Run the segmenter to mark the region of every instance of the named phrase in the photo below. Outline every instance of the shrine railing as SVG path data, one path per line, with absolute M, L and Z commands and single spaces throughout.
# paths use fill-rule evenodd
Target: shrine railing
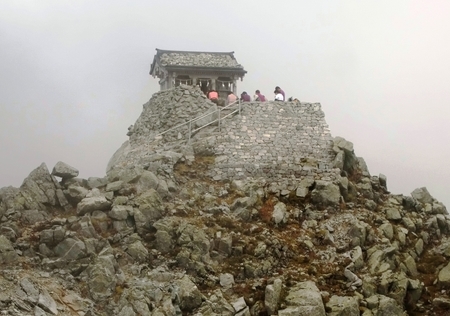
M 190 142 L 192 134 L 204 128 L 217 122 L 218 126 L 219 132 L 221 131 L 221 124 L 223 120 L 227 118 L 236 113 L 241 114 L 242 104 L 240 100 L 235 101 L 226 106 L 219 108 L 215 111 L 204 114 L 181 124 L 175 126 L 163 132 L 156 135 L 155 139 L 161 139 L 163 135 L 171 131 L 178 129 L 183 126 L 188 125 L 188 141 Z M 218 118 L 211 121 L 199 127 L 193 129 L 193 126 L 196 121 L 203 119 L 209 116 L 213 116 L 216 113 L 218 113 Z M 222 116 L 222 112 L 232 111 Z

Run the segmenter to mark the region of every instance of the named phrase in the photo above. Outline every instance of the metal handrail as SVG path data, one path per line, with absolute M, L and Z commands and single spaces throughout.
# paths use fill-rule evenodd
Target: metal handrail
M 219 129 L 219 133 L 221 129 L 221 121 L 226 118 L 237 112 L 241 113 L 241 103 L 240 99 L 239 99 L 232 103 L 231 103 L 224 107 L 212 112 L 204 114 L 188 121 L 177 125 L 163 132 L 156 135 L 155 137 L 158 137 L 185 125 L 189 124 L 189 129 L 188 140 L 189 142 L 191 138 L 191 134 L 199 130 L 216 122 L 218 122 Z M 219 112 L 218 117 L 219 118 L 208 123 L 193 130 L 192 129 L 192 123 L 201 119 L 208 116 L 212 115 L 217 112 Z M 221 116 L 221 111 L 231 108 L 231 107 L 236 105 L 237 104 L 238 105 L 238 109 L 233 111 L 222 117 Z

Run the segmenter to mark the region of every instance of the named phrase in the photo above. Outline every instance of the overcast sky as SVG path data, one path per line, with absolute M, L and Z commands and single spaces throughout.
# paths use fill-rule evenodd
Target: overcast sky
M 45 162 L 50 170 L 60 160 L 79 169 L 81 177 L 104 176 L 108 160 L 126 139 L 127 129 L 140 115 L 144 103 L 159 89 L 157 81 L 148 74 L 156 48 L 179 50 L 210 51 L 234 51 L 237 59 L 248 72 L 238 89 L 252 92 L 257 89 L 272 98 L 274 85 L 282 86 L 288 96 L 294 96 L 305 102 L 320 102 L 333 136 L 341 136 L 354 143 L 355 153 L 365 159 L 372 175 L 386 174 L 391 193 L 409 195 L 415 188 L 426 186 L 432 195 L 450 207 L 450 180 L 450 1 L 382 0 L 294 0 L 267 1 L 245 0 L 211 1 L 207 0 L 77 1 L 53 0 L 1 0 L 0 9 L 0 187 L 9 185 L 18 186 L 33 169 Z

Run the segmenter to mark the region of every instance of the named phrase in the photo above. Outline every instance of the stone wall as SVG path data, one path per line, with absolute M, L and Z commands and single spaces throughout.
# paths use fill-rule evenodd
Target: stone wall
M 108 164 L 107 171 L 138 165 L 154 169 L 163 157 L 170 157 L 169 162 L 163 166 L 165 170 L 171 169 L 183 155 L 188 161 L 193 159 L 193 152 L 197 155 L 215 156 L 215 162 L 206 173 L 212 178 L 218 180 L 241 179 L 249 177 L 262 177 L 273 180 L 309 177 L 314 179 L 335 180 L 340 170 L 331 168 L 336 154 L 332 149 L 332 138 L 323 112 L 319 103 L 273 102 L 261 102 L 243 103 L 241 114 L 236 114 L 222 121 L 220 131 L 217 123 L 209 126 L 194 134 L 189 142 L 188 131 L 189 125 L 184 125 L 161 136 L 159 134 L 173 127 L 205 114 L 211 113 L 191 126 L 194 130 L 218 117 L 217 106 L 208 100 L 199 89 L 187 86 L 180 86 L 175 88 L 156 93 L 144 106 L 143 111 L 134 125 L 130 127 L 128 133 L 130 137 L 114 155 Z
M 336 155 L 332 149 L 332 138 L 323 112 L 319 103 L 271 102 L 243 103 L 241 114 L 225 120 L 222 124 L 221 132 L 216 136 L 215 146 L 215 164 L 210 171 L 210 175 L 217 180 L 264 176 L 273 180 L 284 178 L 297 178 L 308 176 L 330 180 L 334 180 L 338 171 L 332 168 L 332 162 Z

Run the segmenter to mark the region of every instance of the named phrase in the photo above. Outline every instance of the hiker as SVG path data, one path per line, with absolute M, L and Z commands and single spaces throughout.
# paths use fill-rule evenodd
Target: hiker
M 278 94 L 275 90 L 274 94 L 275 92 L 275 96 L 274 100 L 277 101 L 282 101 L 283 103 L 284 99 L 284 98 L 282 94 L 278 92 Z
M 278 86 L 276 86 L 275 89 L 274 93 L 276 94 L 279 93 L 282 95 L 283 99 L 282 101 L 283 101 L 287 100 L 285 98 L 285 92 Z
M 213 103 L 218 104 L 218 93 L 217 91 L 213 89 L 214 90 L 210 90 L 207 95 L 208 99 L 212 101 Z
M 246 94 L 248 93 L 244 91 L 245 92 L 242 92 L 240 100 L 244 102 L 251 102 L 251 98 L 250 95 Z
M 227 96 L 227 100 L 226 105 L 232 104 L 232 103 L 236 102 L 237 98 L 238 99 L 236 95 L 231 91 L 229 91 Z
M 260 93 L 260 90 L 256 90 L 255 93 L 255 98 L 254 100 L 256 101 L 265 102 L 266 100 L 265 96 Z

